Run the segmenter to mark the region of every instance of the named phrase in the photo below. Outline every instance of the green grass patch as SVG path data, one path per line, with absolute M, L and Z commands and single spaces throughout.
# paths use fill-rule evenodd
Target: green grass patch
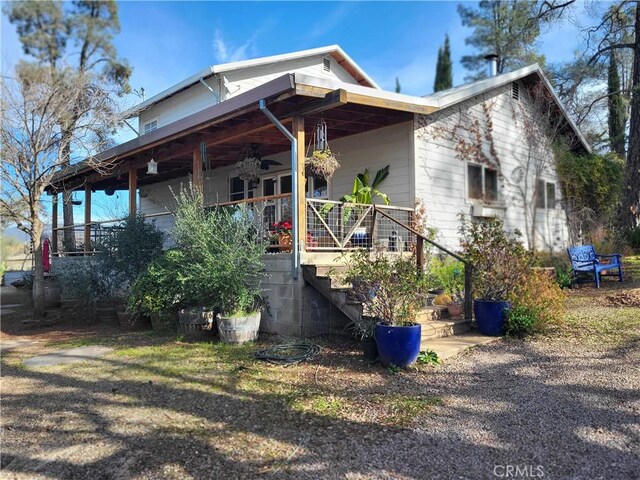
M 589 305 L 574 309 L 565 316 L 565 321 L 553 334 L 565 337 L 570 337 L 591 343 L 616 344 L 630 340 L 640 338 L 640 308 L 630 307 L 613 307 L 593 306 Z

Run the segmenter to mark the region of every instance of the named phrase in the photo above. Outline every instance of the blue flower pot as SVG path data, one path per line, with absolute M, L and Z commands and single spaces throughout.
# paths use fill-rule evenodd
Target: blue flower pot
M 392 326 L 377 324 L 375 330 L 375 336 L 379 354 L 379 358 L 383 365 L 388 366 L 392 364 L 400 368 L 404 368 L 412 364 L 417 358 L 420 352 L 421 332 L 421 325 L 401 326 Z
M 511 306 L 510 302 L 500 301 L 496 301 L 474 300 L 474 313 L 477 327 L 480 333 L 490 336 L 500 336 L 503 334 L 506 315 Z

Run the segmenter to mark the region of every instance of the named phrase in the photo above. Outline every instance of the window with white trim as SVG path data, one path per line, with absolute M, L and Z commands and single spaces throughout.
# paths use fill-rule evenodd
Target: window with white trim
M 468 192 L 468 198 L 474 200 L 481 200 L 489 203 L 498 201 L 498 176 L 497 171 L 486 166 L 474 164 L 468 164 L 467 176 Z
M 153 119 L 145 123 L 144 122 L 143 130 L 143 134 L 146 134 L 158 129 L 158 119 L 157 117 Z
M 229 177 L 229 201 L 236 201 L 253 198 L 254 196 L 254 192 L 255 184 L 246 181 L 236 176 L 232 177 Z
M 536 186 L 536 207 L 539 209 L 556 209 L 556 187 L 555 183 L 549 182 L 539 179 Z

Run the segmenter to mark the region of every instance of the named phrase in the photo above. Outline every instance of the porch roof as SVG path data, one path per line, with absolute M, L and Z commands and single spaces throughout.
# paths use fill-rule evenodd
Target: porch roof
M 205 144 L 212 169 L 232 164 L 238 161 L 249 145 L 256 144 L 262 157 L 288 151 L 291 144 L 259 109 L 259 101 L 265 98 L 267 106 L 281 122 L 290 126 L 293 117 L 305 117 L 305 135 L 311 135 L 317 121 L 322 117 L 327 124 L 330 140 L 412 120 L 414 113 L 429 114 L 439 109 L 428 99 L 393 93 L 361 86 L 326 80 L 296 73 L 284 75 L 244 93 L 105 151 L 92 158 L 73 165 L 57 173 L 48 191 L 78 190 L 88 183 L 93 190 L 128 189 L 127 173 L 131 167 L 136 169 L 138 187 L 191 174 L 194 150 Z M 146 174 L 146 164 L 152 158 L 159 163 L 158 175 Z M 103 167 L 98 171 L 93 167 L 97 163 Z

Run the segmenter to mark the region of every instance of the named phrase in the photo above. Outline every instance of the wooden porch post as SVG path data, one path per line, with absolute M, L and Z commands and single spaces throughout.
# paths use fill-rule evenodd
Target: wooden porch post
M 51 246 L 52 252 L 52 256 L 57 256 L 58 252 L 58 197 L 58 193 L 54 192 L 52 195 L 52 222 L 51 220 L 52 227 Z
M 302 251 L 306 250 L 307 231 L 306 208 L 306 187 L 305 164 L 305 150 L 306 146 L 305 139 L 305 124 L 304 117 L 295 116 L 292 121 L 292 132 L 297 141 L 297 188 L 298 210 L 298 241 Z
M 137 169 L 132 167 L 133 168 L 129 168 L 128 182 L 129 196 L 129 216 L 135 216 L 137 212 Z
M 85 185 L 85 196 L 84 200 L 85 204 L 84 215 L 84 250 L 85 254 L 90 251 L 91 233 L 91 184 L 87 183 Z
M 203 184 L 204 178 L 202 152 L 199 144 L 199 146 L 193 150 L 192 182 L 194 188 L 202 194 L 204 186 Z

